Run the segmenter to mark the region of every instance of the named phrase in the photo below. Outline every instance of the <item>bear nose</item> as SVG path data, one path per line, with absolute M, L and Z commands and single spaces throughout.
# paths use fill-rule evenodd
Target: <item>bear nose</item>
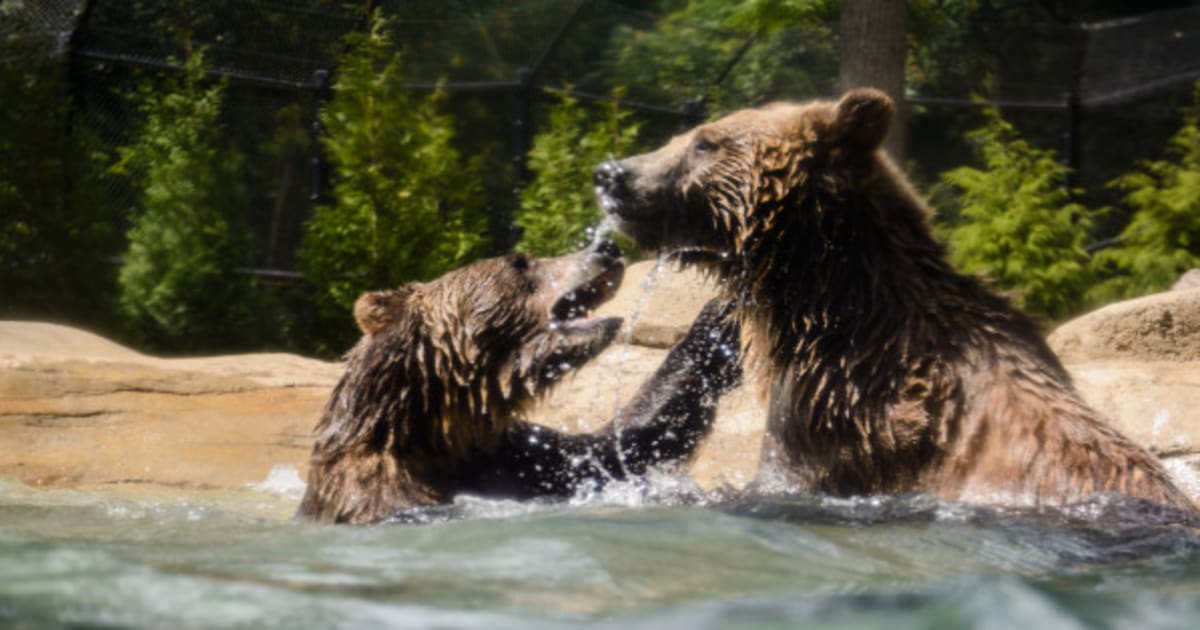
M 619 162 L 610 159 L 597 166 L 594 172 L 593 181 L 598 191 L 611 192 L 623 187 L 628 177 L 629 173 Z
M 612 241 L 608 239 L 602 239 L 595 244 L 592 250 L 593 254 L 613 259 L 620 258 L 621 252 L 618 246 Z

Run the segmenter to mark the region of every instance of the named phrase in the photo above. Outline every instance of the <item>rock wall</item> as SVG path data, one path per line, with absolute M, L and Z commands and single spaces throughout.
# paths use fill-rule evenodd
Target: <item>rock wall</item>
M 77 329 L 35 322 L 0 322 L 0 479 L 14 478 L 34 487 L 149 487 L 171 491 L 229 490 L 263 482 L 278 465 L 293 467 L 301 479 L 305 476 L 313 426 L 329 392 L 342 371 L 340 365 L 280 353 L 181 359 L 152 358 Z M 1083 396 L 1130 436 L 1162 456 L 1185 490 L 1200 498 L 1196 464 L 1200 462 L 1200 422 L 1200 289 L 1164 293 L 1108 306 L 1061 326 L 1048 339 L 1067 364 Z M 703 277 L 646 262 L 630 266 L 621 292 L 600 312 L 625 316 L 626 327 L 612 347 L 562 385 L 535 412 L 532 419 L 562 430 L 583 431 L 605 422 L 655 368 L 715 290 Z M 757 468 L 766 404 L 754 377 L 722 401 L 715 429 L 690 468 L 693 476 L 705 487 L 745 484 Z

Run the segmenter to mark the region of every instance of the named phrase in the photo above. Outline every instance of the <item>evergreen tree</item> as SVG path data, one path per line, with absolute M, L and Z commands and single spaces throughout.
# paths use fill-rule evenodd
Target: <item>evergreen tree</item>
M 88 143 L 72 111 L 62 63 L 49 59 L 32 29 L 26 31 L 19 7 L 7 10 L 0 1 L 0 21 L 15 21 L 14 36 L 0 39 L 0 92 L 5 98 L 0 113 L 0 317 L 49 317 L 93 324 L 107 324 L 115 280 L 115 270 L 105 259 L 114 254 L 107 210 L 100 201 L 99 170 L 87 150 Z
M 119 275 L 119 312 L 133 335 L 141 341 L 157 348 L 195 351 L 231 348 L 246 340 L 257 340 L 258 297 L 249 278 L 235 272 L 236 267 L 250 263 L 250 238 L 242 220 L 244 193 L 239 183 L 240 155 L 228 147 L 219 119 L 226 83 L 207 81 L 203 53 L 192 53 L 180 73 L 157 82 L 142 82 L 133 96 L 144 119 L 129 145 L 118 148 L 119 159 L 111 171 L 129 178 L 140 195 L 139 207 L 132 209 L 127 248 Z
M 331 203 L 319 207 L 307 223 L 298 257 L 302 273 L 316 288 L 316 306 L 324 330 L 316 332 L 318 348 L 328 351 L 344 347 L 355 335 L 351 317 L 352 304 L 363 291 L 393 287 L 409 281 L 431 279 L 487 252 L 486 223 L 480 180 L 481 161 L 463 159 L 453 145 L 453 119 L 439 111 L 443 95 L 439 92 L 420 99 L 404 86 L 402 57 L 392 44 L 388 21 L 375 11 L 365 32 L 348 35 L 348 50 L 341 57 L 331 100 L 320 115 L 326 133 L 321 140 L 335 174 Z
M 1103 251 L 1097 256 L 1100 267 L 1112 275 L 1097 288 L 1096 295 L 1102 299 L 1125 298 L 1166 289 L 1186 270 L 1200 266 L 1200 81 L 1195 87 L 1195 103 L 1184 111 L 1184 124 L 1169 141 L 1165 159 L 1142 162 L 1136 171 L 1113 180 L 1109 185 L 1125 194 L 1123 200 L 1133 211 L 1130 221 L 1124 229 L 1116 246 Z
M 1069 169 L 1058 161 L 1053 151 L 1032 148 L 995 110 L 986 110 L 986 125 L 968 134 L 985 168 L 961 167 L 941 174 L 941 181 L 957 193 L 957 207 L 947 209 L 955 218 L 944 232 L 951 244 L 954 262 L 966 272 L 984 275 L 1003 289 L 1015 291 L 1017 303 L 1028 311 L 1060 319 L 1078 309 L 1093 278 L 1085 246 L 1090 234 L 1093 212 L 1070 199 L 1069 191 L 1064 186 Z
M 834 90 L 837 73 L 836 36 L 827 23 L 838 16 L 838 3 L 830 0 L 670 0 L 659 5 L 664 12 L 649 29 L 639 28 L 634 22 L 615 27 L 601 62 L 609 74 L 620 78 L 634 100 L 649 102 L 669 102 L 679 106 L 701 101 L 708 111 L 726 111 L 778 99 L 791 100 L 829 95 Z
M 546 128 L 536 135 L 528 155 L 528 163 L 536 177 L 521 191 L 521 205 L 514 220 L 524 231 L 517 248 L 537 256 L 557 255 L 578 249 L 588 241 L 588 231 L 601 221 L 601 213 L 595 201 L 591 183 L 593 170 L 597 165 L 613 156 L 623 156 L 631 151 L 639 127 L 629 122 L 629 113 L 618 108 L 616 99 L 605 108 L 603 118 L 595 119 L 568 93 L 564 93 L 561 101 L 551 110 Z

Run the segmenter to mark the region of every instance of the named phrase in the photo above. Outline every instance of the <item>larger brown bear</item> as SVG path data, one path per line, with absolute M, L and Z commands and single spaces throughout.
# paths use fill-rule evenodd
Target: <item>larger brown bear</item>
M 949 499 L 1008 506 L 1057 506 L 1085 500 L 1097 493 L 1117 493 L 1193 511 L 1192 502 L 1174 486 L 1156 458 L 1117 432 L 1079 398 L 1065 370 L 1029 319 L 971 277 L 956 272 L 931 234 L 927 208 L 879 149 L 895 112 L 891 100 L 879 91 L 861 88 L 832 103 L 782 104 L 740 111 L 676 137 L 658 151 L 600 165 L 595 176 L 599 202 L 642 247 L 676 252 L 686 261 L 708 267 L 724 279 L 727 295 L 736 301 L 750 346 L 772 375 L 770 410 L 758 485 L 760 489 L 818 491 L 838 496 L 918 492 Z
M 421 509 L 441 505 L 463 493 L 506 498 L 561 497 L 645 472 L 651 465 L 687 459 L 711 426 L 718 397 L 740 377 L 736 324 L 729 319 L 730 307 L 708 304 L 690 330 L 613 422 L 593 434 L 569 435 L 523 421 L 521 413 L 558 380 L 602 351 L 613 340 L 621 319 L 587 317 L 588 311 L 612 296 L 625 270 L 615 246 L 604 240 L 588 251 L 555 259 L 535 259 L 521 254 L 477 262 L 430 282 L 364 294 L 355 305 L 355 317 L 364 336 L 349 354 L 344 376 L 335 387 L 317 426 L 306 492 L 296 515 L 300 519 L 344 523 L 367 523 L 393 518 L 417 521 L 429 513 Z

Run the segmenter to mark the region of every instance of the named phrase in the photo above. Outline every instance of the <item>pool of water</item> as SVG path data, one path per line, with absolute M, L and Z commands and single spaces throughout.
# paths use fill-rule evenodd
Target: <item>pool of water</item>
M 0 627 L 375 627 L 516 628 L 563 627 L 662 628 L 953 628 L 1200 627 L 1200 539 L 1194 530 L 1143 506 L 1104 500 L 1061 514 L 1014 514 L 939 502 L 923 497 L 847 501 L 807 496 L 701 505 L 669 505 L 618 497 L 595 497 L 564 505 L 531 505 L 466 499 L 453 507 L 458 519 L 427 524 L 338 527 L 295 523 L 286 518 L 296 497 L 249 490 L 228 494 L 132 495 L 128 493 L 30 490 L 16 482 L 0 482 Z

